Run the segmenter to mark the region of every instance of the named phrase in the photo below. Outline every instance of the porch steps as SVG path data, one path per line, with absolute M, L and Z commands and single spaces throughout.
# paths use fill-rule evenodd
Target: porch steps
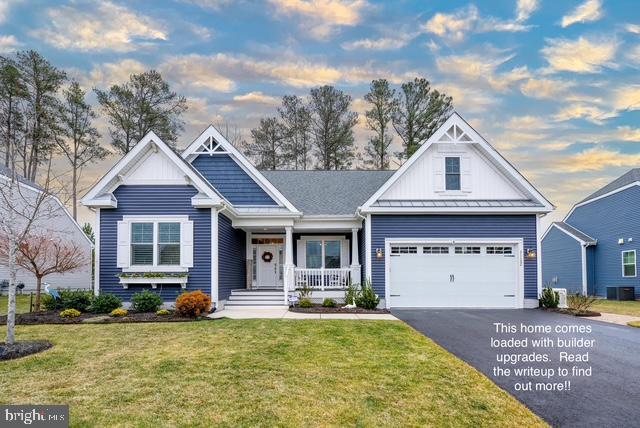
M 261 309 L 280 309 L 288 306 L 283 303 L 283 290 L 266 289 L 262 290 L 256 289 L 251 290 L 243 289 L 239 290 L 233 290 L 226 303 L 225 308 Z

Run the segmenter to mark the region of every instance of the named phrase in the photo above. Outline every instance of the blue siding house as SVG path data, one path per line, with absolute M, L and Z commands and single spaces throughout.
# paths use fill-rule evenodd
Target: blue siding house
M 157 293 L 170 305 L 181 292 L 201 290 L 211 295 L 216 308 L 286 306 L 289 296 L 304 286 L 313 289 L 312 298 L 319 301 L 327 297 L 342 299 L 347 284 L 370 282 L 384 307 L 470 307 L 515 308 L 536 306 L 541 286 L 540 240 L 539 219 L 555 207 L 461 117 L 455 112 L 398 171 L 259 171 L 213 127 L 209 127 L 179 155 L 151 131 L 85 195 L 82 202 L 96 213 L 96 260 L 95 293 L 112 293 L 128 301 L 134 293 L 147 289 Z M 561 280 L 578 284 L 581 272 L 575 272 Z M 582 246 L 570 249 L 574 261 L 582 257 Z M 587 272 L 597 279 L 597 268 Z
M 605 297 L 608 287 L 635 287 L 636 297 L 640 296 L 640 286 L 637 275 L 636 255 L 640 247 L 640 237 L 636 235 L 640 225 L 640 213 L 637 208 L 640 204 L 640 169 L 633 169 L 576 204 L 562 222 L 553 223 L 543 237 L 542 248 L 543 259 L 542 266 L 544 283 L 577 292 Z

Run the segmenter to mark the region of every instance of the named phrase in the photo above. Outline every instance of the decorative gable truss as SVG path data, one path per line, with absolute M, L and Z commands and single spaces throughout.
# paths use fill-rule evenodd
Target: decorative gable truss
M 290 215 L 299 216 L 301 214 L 292 203 L 285 198 L 283 194 L 260 173 L 251 162 L 232 145 L 214 126 L 210 125 L 200 136 L 183 151 L 182 158 L 189 163 L 201 155 L 227 155 L 233 159 L 255 183 L 263 189 L 278 205 L 276 208 L 280 215 Z M 253 215 L 256 215 L 255 211 L 251 208 L 244 209 L 237 206 L 233 208 L 241 215 L 244 211 L 252 211 Z
M 82 200 L 83 205 L 94 208 L 117 208 L 117 201 L 112 192 L 121 185 L 167 185 L 186 184 L 194 186 L 199 192 L 192 199 L 192 205 L 198 207 L 221 207 L 225 202 L 223 197 L 194 169 L 161 140 L 155 133 L 149 132 L 135 147 L 115 164 L 86 195 Z
M 449 118 L 418 150 L 415 154 L 396 171 L 360 208 L 363 213 L 426 212 L 531 212 L 545 213 L 554 210 L 553 205 L 539 192 L 504 158 L 455 111 Z

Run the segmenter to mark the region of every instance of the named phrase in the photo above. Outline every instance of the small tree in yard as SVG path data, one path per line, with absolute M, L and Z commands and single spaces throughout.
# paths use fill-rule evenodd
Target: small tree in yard
M 81 248 L 74 243 L 61 241 L 50 234 L 27 236 L 24 240 L 18 247 L 16 258 L 16 264 L 20 267 L 32 273 L 36 278 L 35 310 L 39 311 L 40 307 L 42 279 L 48 275 L 55 273 L 65 273 L 74 271 L 88 264 L 89 260 Z M 4 258 L 8 257 L 8 253 L 12 242 L 8 239 L 2 239 L 0 242 L 0 257 Z

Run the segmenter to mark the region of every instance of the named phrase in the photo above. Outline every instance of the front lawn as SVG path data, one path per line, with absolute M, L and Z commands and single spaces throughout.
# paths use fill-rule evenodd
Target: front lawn
M 55 348 L 38 355 L 0 363 L 0 403 L 66 403 L 70 404 L 72 425 L 105 426 L 274 426 L 345 425 L 380 426 L 544 426 L 544 422 L 477 371 L 402 323 L 385 321 L 305 320 L 223 320 L 213 322 L 156 324 L 21 326 L 18 330 L 18 339 L 48 339 Z
M 640 300 L 632 301 L 616 301 L 612 300 L 598 299 L 590 309 L 599 312 L 611 313 L 616 314 L 635 316 L 640 317 Z
M 16 309 L 17 313 L 26 313 L 30 311 L 30 295 L 16 295 Z M 0 297 L 0 316 L 7 314 L 8 304 L 8 296 L 4 295 Z

